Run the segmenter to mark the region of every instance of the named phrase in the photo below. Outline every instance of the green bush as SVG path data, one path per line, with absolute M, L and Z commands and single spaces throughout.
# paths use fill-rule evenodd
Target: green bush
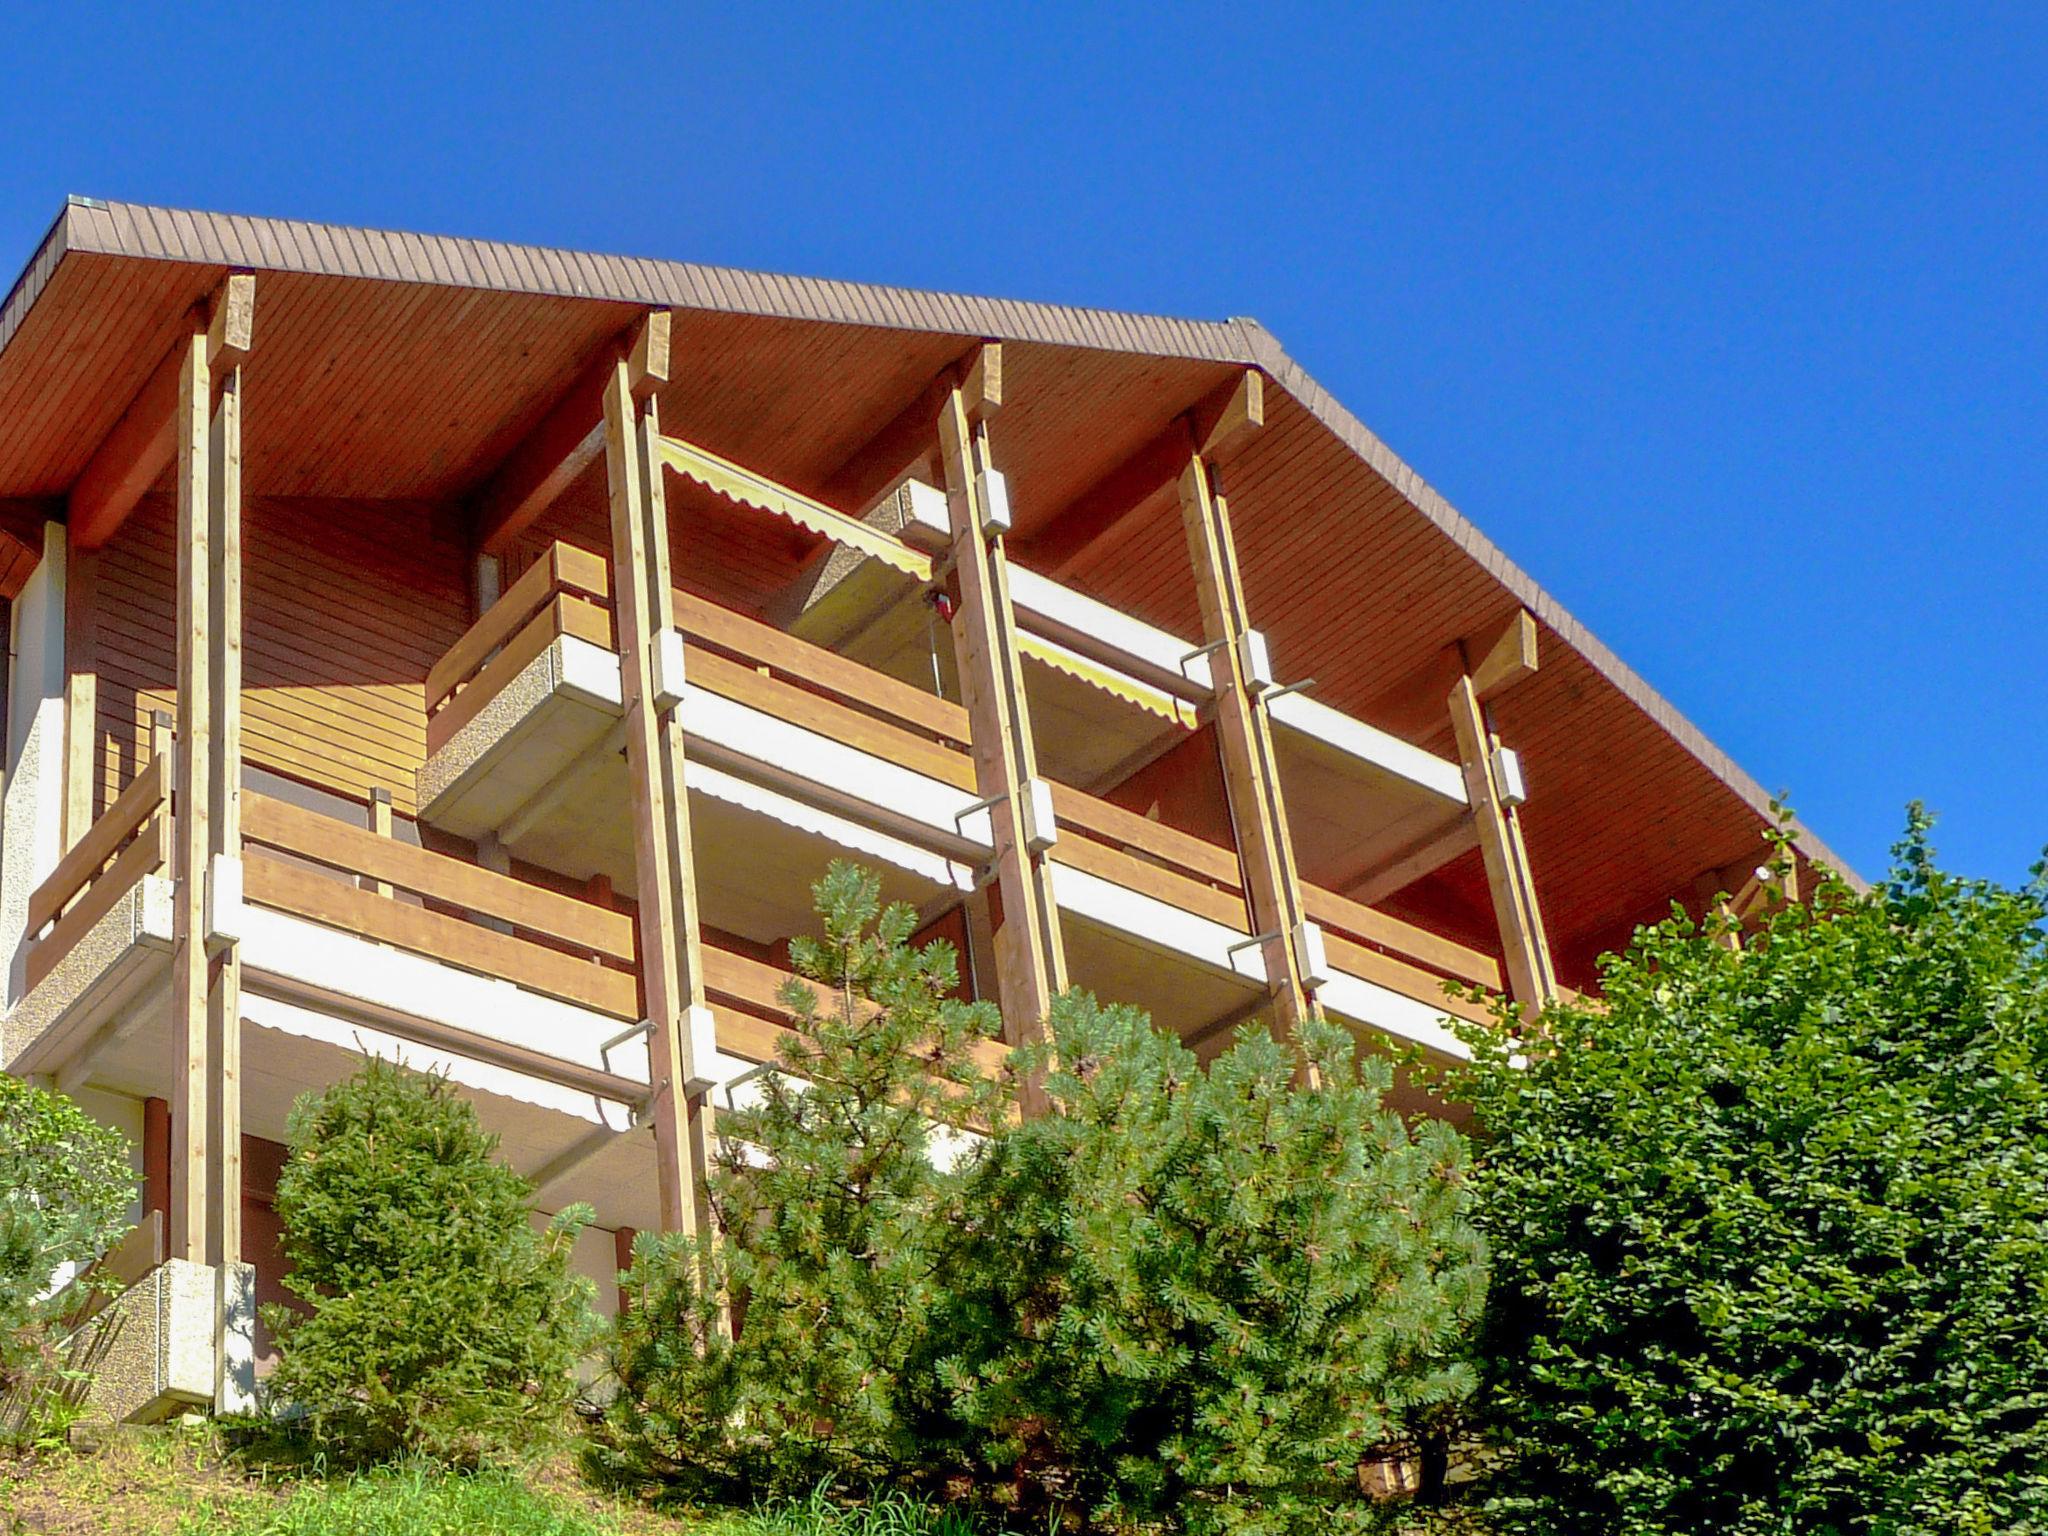
M 310 1316 L 276 1305 L 265 1311 L 281 1352 L 269 1389 L 291 1415 L 294 1429 L 314 1450 L 344 1463 L 365 1463 L 415 1454 L 466 1467 L 532 1452 L 552 1441 L 573 1393 L 573 1367 L 595 1337 L 587 1285 L 569 1272 L 570 1248 L 588 1213 L 571 1210 L 537 1233 L 530 1220 L 531 1186 L 495 1158 L 497 1144 L 445 1080 L 372 1059 L 355 1075 L 327 1090 L 302 1096 L 288 1119 L 289 1156 L 277 1184 L 276 1203 L 293 1289 L 310 1304 Z
M 1368 1525 L 1391 1513 L 1365 1496 L 1361 1463 L 1403 1451 L 1415 1431 L 1454 1411 L 1474 1387 L 1462 1350 L 1485 1293 L 1483 1247 L 1470 1222 L 1463 1137 L 1441 1121 L 1410 1128 L 1382 1104 L 1393 1078 L 1386 1059 L 1358 1056 L 1342 1029 L 1311 1023 L 1300 1039 L 1322 1075 L 1319 1088 L 1297 1082 L 1301 1055 L 1250 1028 L 1208 1068 L 1138 1012 L 1069 993 L 1052 1011 L 1048 1113 L 1005 1128 L 973 1170 L 952 1249 L 941 1369 L 976 1462 L 1013 1480 L 1015 1498 L 1080 1507 L 1105 1525 L 1191 1531 L 1290 1532 Z
M 1137 1012 L 1063 997 L 1053 1011 L 1049 1114 L 1020 1123 L 1009 1116 L 1007 1089 L 978 1070 L 970 1047 L 997 1022 L 991 1010 L 950 1001 L 954 959 L 943 945 L 912 952 L 908 910 L 880 911 L 875 878 L 840 864 L 817 887 L 826 940 L 795 947 L 795 965 L 833 999 L 824 1009 L 807 986 L 790 995 L 796 1038 L 758 1108 L 730 1117 L 714 1183 L 719 1246 L 642 1238 L 614 1348 L 618 1389 L 596 1459 L 614 1477 L 732 1499 L 797 1491 L 827 1479 L 845 1491 L 938 1490 L 1037 1514 L 1052 1504 L 1159 1529 L 1289 1531 L 1368 1522 L 1379 1512 L 1361 1494 L 1361 1462 L 1396 1450 L 1472 1390 L 1458 1351 L 1484 1291 L 1481 1246 L 1466 1216 L 1462 1137 L 1441 1123 L 1412 1132 L 1382 1106 L 1391 1071 L 1329 1027 L 1308 1034 L 1325 1086 L 1297 1088 L 1297 1054 L 1250 1032 L 1207 1072 Z M 720 1335 L 718 1302 L 736 1299 L 737 1339 Z M 974 1124 L 995 1129 L 985 1142 L 942 1145 Z
M 1474 1036 L 1479 1056 L 1467 1088 L 1485 1128 L 1475 1188 L 1496 1265 L 1484 1350 L 1496 1468 L 1486 1520 L 1500 1533 L 1792 1532 L 1985 1533 L 2048 1530 L 2048 875 L 2019 893 L 1938 872 L 1917 810 L 1889 882 L 1866 897 L 1830 880 L 1809 907 L 1785 907 L 1737 955 L 1677 914 L 1604 969 L 1605 1008 L 1556 1008 L 1518 1062 L 1511 1043 Z
M 62 1270 L 86 1267 L 128 1231 L 137 1184 L 128 1162 L 128 1142 L 117 1130 L 97 1124 L 71 1099 L 0 1073 L 0 1393 L 16 1389 L 26 1375 L 47 1362 L 48 1333 L 60 1306 L 77 1303 L 79 1295 L 52 1294 L 51 1282 Z
M 876 876 L 839 861 L 814 888 L 825 937 L 792 945 L 797 980 L 784 991 L 792 1031 L 756 1105 L 726 1114 L 711 1184 L 718 1242 L 694 1245 L 674 1236 L 642 1235 L 625 1285 L 633 1301 L 615 1330 L 614 1365 L 620 1386 L 595 1458 L 613 1477 L 670 1482 L 731 1497 L 806 1491 L 825 1478 L 860 1487 L 910 1473 L 923 1457 L 909 1366 L 921 1347 L 945 1222 L 961 1176 L 932 1155 L 940 1139 L 997 1113 L 1004 1091 L 978 1068 L 973 1049 L 999 1022 L 993 1008 L 951 998 L 958 978 L 950 945 L 908 946 L 916 918 L 906 905 L 881 906 Z M 720 1328 L 724 1300 L 737 1297 L 742 1324 L 735 1339 Z

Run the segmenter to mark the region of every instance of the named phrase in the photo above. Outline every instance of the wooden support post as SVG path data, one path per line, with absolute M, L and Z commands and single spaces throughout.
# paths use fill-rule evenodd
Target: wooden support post
M 1320 1010 L 1304 979 L 1303 958 L 1296 945 L 1305 914 L 1266 704 L 1246 679 L 1244 638 L 1250 629 L 1225 498 L 1215 486 L 1206 448 L 1217 439 L 1192 428 L 1179 481 L 1180 504 L 1203 617 L 1203 636 L 1216 687 L 1216 722 L 1227 793 L 1254 933 L 1267 936 L 1262 946 L 1275 1032 L 1290 1036 L 1302 1021 Z M 1240 430 L 1254 424 L 1239 417 Z
M 230 1343 L 237 1306 L 247 1304 L 234 1271 L 243 1260 L 242 1223 L 241 972 L 237 924 L 220 905 L 239 895 L 242 848 L 241 828 L 242 556 L 240 368 L 237 364 L 221 379 L 210 431 L 206 555 L 208 673 L 206 746 L 207 830 L 206 912 L 213 919 L 205 935 L 207 1057 L 211 1068 L 209 1097 L 208 1262 L 215 1267 L 216 1297 L 215 1406 L 220 1412 L 249 1407 Z
M 368 810 L 369 829 L 380 836 L 390 837 L 393 829 L 392 793 L 387 787 L 378 786 L 371 789 Z M 371 880 L 368 887 L 378 895 L 388 897 L 393 894 L 393 888 L 387 880 Z
M 1501 792 L 1497 770 L 1500 743 L 1486 720 L 1474 676 L 1460 676 L 1449 694 L 1448 705 L 1489 888 L 1501 934 L 1510 996 L 1534 1017 L 1557 996 L 1557 986 L 1516 807 L 1507 804 Z
M 604 448 L 610 489 L 614 606 L 622 678 L 626 753 L 633 797 L 637 923 L 644 1004 L 648 1021 L 651 1091 L 647 1109 L 656 1144 L 658 1208 L 663 1229 L 691 1233 L 708 1228 L 707 1194 L 701 1180 L 713 1147 L 713 1109 L 707 1097 L 687 1091 L 695 1077 L 690 1010 L 705 1006 L 693 854 L 685 789 L 682 726 L 675 710 L 660 711 L 655 698 L 657 650 L 681 643 L 673 618 L 663 471 L 657 450 L 660 423 L 650 394 L 666 377 L 665 350 L 642 344 L 614 358 L 603 394 Z
M 209 1130 L 211 1126 L 211 1067 L 208 1054 L 209 965 L 205 942 L 205 875 L 212 842 L 209 822 L 212 637 L 211 569 L 212 383 L 203 331 L 188 337 L 179 382 L 176 424 L 177 480 L 177 771 L 175 779 L 174 932 L 172 960 L 170 1216 L 166 1250 L 169 1256 L 202 1263 L 208 1258 Z
M 1045 853 L 1033 850 L 1032 785 L 1038 774 L 1001 532 L 989 523 L 987 499 L 993 470 L 987 418 L 1000 403 L 1000 348 L 991 342 L 980 349 L 941 403 L 937 428 L 951 524 L 952 564 L 958 592 L 950 627 L 969 725 L 978 794 L 990 802 L 995 877 L 1002 920 L 994 935 L 999 996 L 1006 1036 L 1013 1045 L 1040 1040 L 1053 998 L 1066 987 L 1066 967 L 1059 915 Z M 1029 1113 L 1043 1101 L 1036 1082 L 1024 1086 L 1023 1107 Z

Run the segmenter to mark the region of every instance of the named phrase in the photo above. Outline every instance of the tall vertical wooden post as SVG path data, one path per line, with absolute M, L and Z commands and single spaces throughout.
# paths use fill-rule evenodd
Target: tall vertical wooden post
M 207 1260 L 211 1108 L 208 1015 L 211 970 L 205 944 L 205 877 L 210 848 L 211 608 L 211 445 L 212 389 L 206 334 L 189 337 L 182 361 L 177 412 L 177 662 L 174 887 L 172 998 L 170 1210 L 167 1255 L 199 1263 Z
M 227 1268 L 240 1262 L 240 954 L 232 936 L 212 933 L 211 907 L 239 894 L 241 621 L 240 573 L 241 517 L 240 365 L 253 336 L 254 278 L 234 274 L 215 293 L 209 326 L 180 343 L 175 435 L 177 498 L 177 682 L 173 949 L 168 1254 L 217 1267 L 217 1321 L 227 1305 Z
M 1290 1034 L 1319 1008 L 1305 981 L 1304 958 L 1296 949 L 1305 914 L 1267 709 L 1247 679 L 1244 638 L 1250 629 L 1225 498 L 1217 489 L 1201 433 L 1191 430 L 1190 458 L 1179 479 L 1179 497 L 1203 620 L 1203 637 L 1215 683 L 1218 742 L 1254 934 L 1260 935 L 1276 1032 Z M 1238 414 L 1256 425 L 1256 408 L 1240 407 Z
M 714 1132 L 712 1106 L 705 1095 L 690 1093 L 696 1079 L 691 1010 L 705 1007 L 693 854 L 684 781 L 683 736 L 676 710 L 659 708 L 656 693 L 664 644 L 676 655 L 681 637 L 674 627 L 664 486 L 658 450 L 659 424 L 652 393 L 667 377 L 668 314 L 650 314 L 631 353 L 616 358 L 604 392 L 605 452 L 610 491 L 614 604 L 626 726 L 626 753 L 633 794 L 638 938 L 649 1039 L 651 1093 L 648 1109 L 656 1140 L 658 1205 L 663 1229 L 691 1233 L 709 1225 L 701 1176 L 708 1163 Z
M 995 932 L 999 998 L 1007 1037 L 1013 1045 L 1041 1039 L 1053 998 L 1066 987 L 1066 967 L 1059 914 L 1044 853 L 1033 850 L 1035 751 L 1018 647 L 1002 532 L 988 517 L 993 469 L 987 419 L 1001 401 L 1001 351 L 989 342 L 942 402 L 938 426 L 951 529 L 952 566 L 959 594 L 951 625 L 965 708 L 968 712 L 978 794 L 989 802 L 1001 923 Z M 1023 1097 L 1027 1113 L 1040 1102 L 1037 1084 L 1026 1084 Z
M 241 860 L 242 648 L 241 368 L 233 364 L 224 374 L 211 427 L 208 491 L 208 639 L 210 681 L 208 701 L 208 868 L 209 908 L 239 900 Z M 253 1299 L 243 1294 L 238 1267 L 243 1260 L 242 1225 L 241 973 L 238 937 L 232 918 L 216 910 L 208 937 L 206 1030 L 210 1075 L 208 1204 L 210 1209 L 208 1261 L 215 1269 L 216 1297 L 215 1405 L 221 1411 L 248 1408 L 241 1371 L 254 1365 L 236 1359 L 231 1343 Z
M 1535 670 L 1535 624 L 1528 615 L 1519 613 L 1473 672 L 1456 679 L 1447 700 L 1490 893 L 1500 931 L 1511 997 L 1534 1017 L 1557 996 L 1557 986 L 1517 807 L 1508 803 L 1500 781 L 1500 742 L 1486 716 L 1484 701 Z

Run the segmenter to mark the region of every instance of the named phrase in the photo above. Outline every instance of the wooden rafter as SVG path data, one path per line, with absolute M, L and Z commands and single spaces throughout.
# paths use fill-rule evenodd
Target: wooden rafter
M 209 304 L 193 309 L 184 335 L 170 349 L 96 448 L 67 495 L 71 543 L 86 550 L 100 548 L 112 537 L 140 499 L 171 464 L 181 447 L 182 388 L 191 359 L 191 335 L 203 338 L 202 359 L 211 378 L 225 377 L 253 347 L 254 276 L 234 273 L 224 280 Z
M 1220 467 L 1264 420 L 1264 380 L 1258 370 L 1248 369 L 1216 390 L 1056 512 L 1023 549 L 1033 567 L 1058 579 L 1114 545 L 1125 533 L 1134 514 L 1157 495 L 1176 484 L 1187 463 L 1190 438 L 1213 469 Z
M 831 505 L 864 511 L 878 496 L 912 475 L 931 484 L 939 483 L 942 473 L 936 424 L 951 392 L 968 378 L 984 348 L 979 342 L 933 376 L 923 389 L 822 480 L 818 498 Z M 985 374 L 969 381 L 989 411 L 1000 407 L 1001 380 L 999 371 L 992 379 Z M 986 398 L 992 384 L 995 397 Z
M 670 361 L 671 312 L 659 309 L 627 331 L 603 344 L 546 414 L 480 487 L 471 502 L 473 539 L 480 553 L 497 555 L 547 510 L 606 450 L 606 397 L 615 369 L 623 363 L 634 383 L 635 399 L 644 398 L 668 381 Z

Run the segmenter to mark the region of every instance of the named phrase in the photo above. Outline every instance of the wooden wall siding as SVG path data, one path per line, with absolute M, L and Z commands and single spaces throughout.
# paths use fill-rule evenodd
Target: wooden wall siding
M 343 503 L 255 498 L 245 510 L 244 671 L 244 758 L 293 778 L 360 801 L 376 786 L 388 787 L 401 814 L 415 811 L 415 774 L 425 755 L 424 677 L 469 624 L 467 561 L 450 511 L 415 504 Z M 133 776 L 152 710 L 173 707 L 175 673 L 173 508 L 166 497 L 147 498 L 101 557 L 97 609 L 99 810 Z

